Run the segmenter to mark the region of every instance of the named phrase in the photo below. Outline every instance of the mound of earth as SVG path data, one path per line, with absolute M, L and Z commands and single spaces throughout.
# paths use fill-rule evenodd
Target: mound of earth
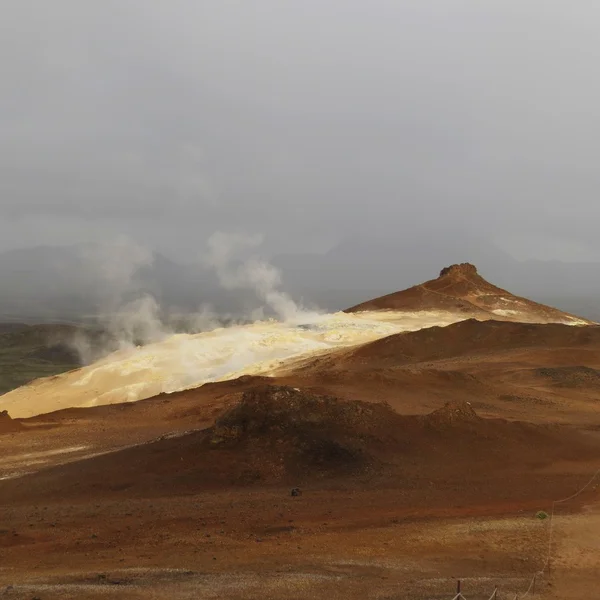
M 480 276 L 475 266 L 468 263 L 463 263 L 444 268 L 440 273 L 439 277 L 408 289 L 383 296 L 349 308 L 344 312 L 356 312 L 380 310 L 405 311 L 414 311 L 435 310 L 460 313 L 481 319 L 491 319 L 526 322 L 547 323 L 557 322 L 575 325 L 583 325 L 592 323 L 587 320 L 512 294 L 493 285 Z
M 20 422 L 13 420 L 10 416 L 7 411 L 0 411 L 0 434 L 9 433 L 20 431 L 24 428 Z
M 204 490 L 266 485 L 333 485 L 337 480 L 359 487 L 378 485 L 415 489 L 460 478 L 462 483 L 487 481 L 490 473 L 525 473 L 558 460 L 582 460 L 598 453 L 590 440 L 573 431 L 524 423 L 480 418 L 467 403 L 450 403 L 426 416 L 405 416 L 397 414 L 388 405 L 345 400 L 284 386 L 265 385 L 244 392 L 240 402 L 225 412 L 211 428 L 169 435 L 149 443 L 47 469 L 16 479 L 0 482 L 0 502 L 8 502 L 39 497 L 50 498 L 102 497 L 108 495 L 147 496 L 196 493 Z
M 218 419 L 210 435 L 210 444 L 224 448 L 244 448 L 250 454 L 266 452 L 287 473 L 297 477 L 306 471 L 318 476 L 334 473 L 338 474 L 362 469 L 375 462 L 372 446 L 389 433 L 388 429 L 390 420 L 397 416 L 388 405 L 355 401 L 342 401 L 335 397 L 319 395 L 289 387 L 267 385 L 244 393 L 239 404 Z
M 335 357 L 335 363 L 348 367 L 363 364 L 371 368 L 384 365 L 397 365 L 444 359 L 487 352 L 494 352 L 530 348 L 546 348 L 551 347 L 564 349 L 585 347 L 600 348 L 600 326 L 577 327 L 561 324 L 548 324 L 518 323 L 492 320 L 480 321 L 472 318 L 444 327 L 433 327 L 413 332 L 395 334 L 343 352 Z

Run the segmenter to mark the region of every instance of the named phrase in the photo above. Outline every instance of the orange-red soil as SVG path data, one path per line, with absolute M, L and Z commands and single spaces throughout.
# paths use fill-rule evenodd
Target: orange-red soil
M 496 584 L 505 598 L 523 593 L 548 556 L 549 520 L 536 518 L 538 511 L 551 512 L 553 500 L 568 497 L 582 487 L 600 466 L 600 327 L 468 320 L 451 326 L 395 335 L 358 347 L 296 361 L 276 377 L 247 377 L 129 404 L 65 410 L 28 419 L 0 417 L 0 592 L 11 598 L 358 598 L 452 598 L 457 578 L 461 578 L 467 599 L 488 598 Z M 536 592 L 546 598 L 593 598 L 600 559 L 600 481 L 595 481 L 573 500 L 557 505 L 552 548 L 552 570 L 539 579 Z M 473 281 L 476 275 L 463 265 L 444 277 Z M 434 293 L 425 284 L 418 302 Z

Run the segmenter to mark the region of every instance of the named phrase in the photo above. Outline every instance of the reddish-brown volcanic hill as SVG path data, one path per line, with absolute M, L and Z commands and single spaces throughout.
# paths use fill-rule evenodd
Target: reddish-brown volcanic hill
M 434 327 L 413 332 L 396 334 L 368 343 L 357 348 L 344 351 L 331 358 L 332 362 L 349 367 L 358 364 L 367 364 L 371 368 L 379 367 L 383 365 L 398 365 L 451 358 L 488 352 L 511 351 L 526 348 L 550 348 L 567 350 L 571 348 L 592 347 L 600 348 L 600 326 L 577 327 L 561 324 L 543 324 L 507 322 L 491 320 L 481 321 L 470 319 L 444 327 Z
M 449 404 L 427 416 L 401 416 L 386 405 L 343 400 L 283 386 L 264 386 L 244 393 L 241 402 L 223 414 L 212 428 L 162 438 L 150 443 L 48 469 L 21 478 L 0 482 L 0 500 L 4 503 L 24 500 L 89 497 L 98 498 L 108 495 L 147 496 L 194 493 L 203 490 L 267 484 L 321 484 L 341 480 L 359 487 L 375 480 L 381 485 L 415 490 L 428 489 L 437 482 L 452 482 L 458 476 L 462 485 L 486 486 L 485 494 L 494 496 L 493 486 L 504 484 L 501 476 L 509 473 L 518 477 L 559 460 L 587 460 L 598 456 L 598 449 L 592 441 L 572 430 L 479 418 L 467 402 Z
M 488 416 L 545 423 L 549 422 L 578 424 L 584 427 L 600 427 L 598 407 L 600 384 L 600 327 L 596 325 L 577 327 L 567 325 L 520 323 L 470 319 L 446 326 L 396 334 L 362 345 L 308 358 L 298 362 L 278 379 L 280 383 L 310 388 L 316 392 L 356 399 L 388 402 L 399 414 L 424 414 L 434 409 L 441 400 L 470 400 L 477 410 Z
M 352 312 L 382 310 L 409 311 L 437 310 L 462 313 L 479 318 L 492 318 L 500 320 L 543 322 L 560 322 L 585 324 L 589 321 L 515 295 L 491 284 L 479 275 L 475 266 L 468 263 L 449 266 L 441 271 L 439 277 L 408 289 L 383 296 L 349 308 L 344 312 Z

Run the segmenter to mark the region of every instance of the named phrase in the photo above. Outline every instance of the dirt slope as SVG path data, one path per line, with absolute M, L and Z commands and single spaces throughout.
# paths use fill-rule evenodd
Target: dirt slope
M 416 286 L 359 304 L 346 310 L 346 312 L 355 312 L 375 310 L 413 311 L 436 310 L 462 313 L 481 319 L 490 318 L 501 320 L 548 323 L 553 322 L 561 322 L 569 324 L 589 324 L 589 321 L 515 295 L 488 282 L 479 275 L 475 266 L 468 263 L 463 263 L 444 268 L 440 273 L 439 277 Z
M 577 327 L 561 324 L 518 323 L 489 320 L 482 322 L 470 319 L 445 327 L 434 327 L 414 332 L 392 335 L 344 352 L 344 362 L 350 368 L 353 364 L 368 361 L 372 367 L 386 361 L 394 365 L 452 358 L 488 352 L 512 351 L 527 348 L 559 348 L 565 351 L 570 348 L 592 347 L 600 348 L 600 326 Z
M 600 427 L 600 326 L 575 327 L 558 324 L 533 324 L 471 319 L 451 325 L 392 335 L 357 347 L 299 361 L 289 369 L 280 373 L 280 381 L 347 398 L 387 402 L 400 414 L 422 414 L 432 410 L 443 400 L 469 400 L 482 415 L 537 422 L 557 422 L 577 424 L 586 427 Z
M 458 325 L 402 336 L 325 356 L 281 377 L 246 377 L 128 404 L 69 409 L 18 421 L 24 429 L 0 437 L 0 477 L 24 470 L 30 475 L 0 481 L 3 524 L 0 530 L 0 555 L 8 597 L 31 598 L 237 598 L 291 597 L 317 599 L 395 597 L 411 598 L 450 597 L 460 575 L 470 597 L 488 597 L 496 582 L 507 598 L 527 590 L 533 572 L 542 568 L 548 548 L 547 522 L 534 517 L 539 510 L 549 511 L 552 500 L 573 495 L 600 465 L 600 440 L 596 432 L 543 424 L 547 420 L 593 424 L 600 397 L 597 382 L 600 360 L 596 327 L 539 326 L 475 320 Z M 560 510 L 568 514 L 599 499 L 595 484 Z M 595 540 L 586 544 L 571 562 L 556 559 L 556 568 L 572 569 Z M 596 535 L 588 510 L 582 516 L 587 533 Z M 482 417 L 485 413 L 537 422 L 529 423 Z M 301 486 L 302 497 L 291 497 L 290 488 Z M 563 526 L 556 521 L 556 535 L 563 536 Z M 570 549 L 557 537 L 556 549 Z M 598 569 L 589 569 L 591 583 Z
M 477 481 L 477 490 L 486 496 L 495 494 L 503 473 L 516 477 L 561 460 L 581 461 L 599 456 L 597 444 L 568 429 L 479 418 L 468 403 L 450 403 L 426 416 L 401 416 L 387 405 L 350 401 L 280 386 L 264 386 L 245 392 L 239 403 L 219 417 L 214 426 L 201 430 L 167 436 L 150 443 L 48 469 L 28 476 L 3 482 L 0 491 L 1 502 L 55 498 L 102 497 L 116 494 L 128 496 L 196 493 L 202 491 L 252 485 L 293 484 L 329 485 L 336 480 L 350 480 L 359 487 L 376 480 L 378 485 L 420 490 L 424 481 L 445 484 L 459 475 L 466 490 Z

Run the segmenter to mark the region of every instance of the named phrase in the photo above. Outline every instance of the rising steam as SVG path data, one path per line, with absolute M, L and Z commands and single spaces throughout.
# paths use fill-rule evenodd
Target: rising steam
M 291 321 L 312 319 L 319 314 L 315 311 L 308 311 L 301 307 L 286 293 L 280 289 L 282 284 L 280 272 L 275 267 L 259 257 L 253 254 L 261 244 L 263 240 L 262 235 L 245 235 L 216 232 L 207 241 L 208 251 L 204 258 L 204 262 L 215 271 L 221 285 L 226 289 L 249 289 L 255 292 L 259 299 L 271 309 L 279 319 L 285 322 Z
M 197 333 L 214 329 L 226 323 L 230 325 L 265 319 L 265 313 L 271 313 L 283 322 L 314 321 L 320 313 L 305 310 L 281 289 L 280 271 L 257 255 L 263 237 L 216 232 L 207 241 L 207 249 L 202 258 L 203 265 L 213 270 L 225 290 L 252 290 L 263 305 L 241 319 L 234 319 L 227 315 L 218 315 L 211 306 L 199 303 L 200 309 L 193 314 L 170 315 L 161 307 L 155 297 L 142 288 L 137 277 L 141 269 L 153 266 L 153 255 L 151 251 L 126 238 L 121 238 L 111 243 L 86 248 L 84 258 L 90 270 L 98 280 L 102 290 L 97 333 L 78 332 L 67 343 L 76 350 L 83 364 L 89 364 L 112 352 L 161 341 L 177 332 Z

